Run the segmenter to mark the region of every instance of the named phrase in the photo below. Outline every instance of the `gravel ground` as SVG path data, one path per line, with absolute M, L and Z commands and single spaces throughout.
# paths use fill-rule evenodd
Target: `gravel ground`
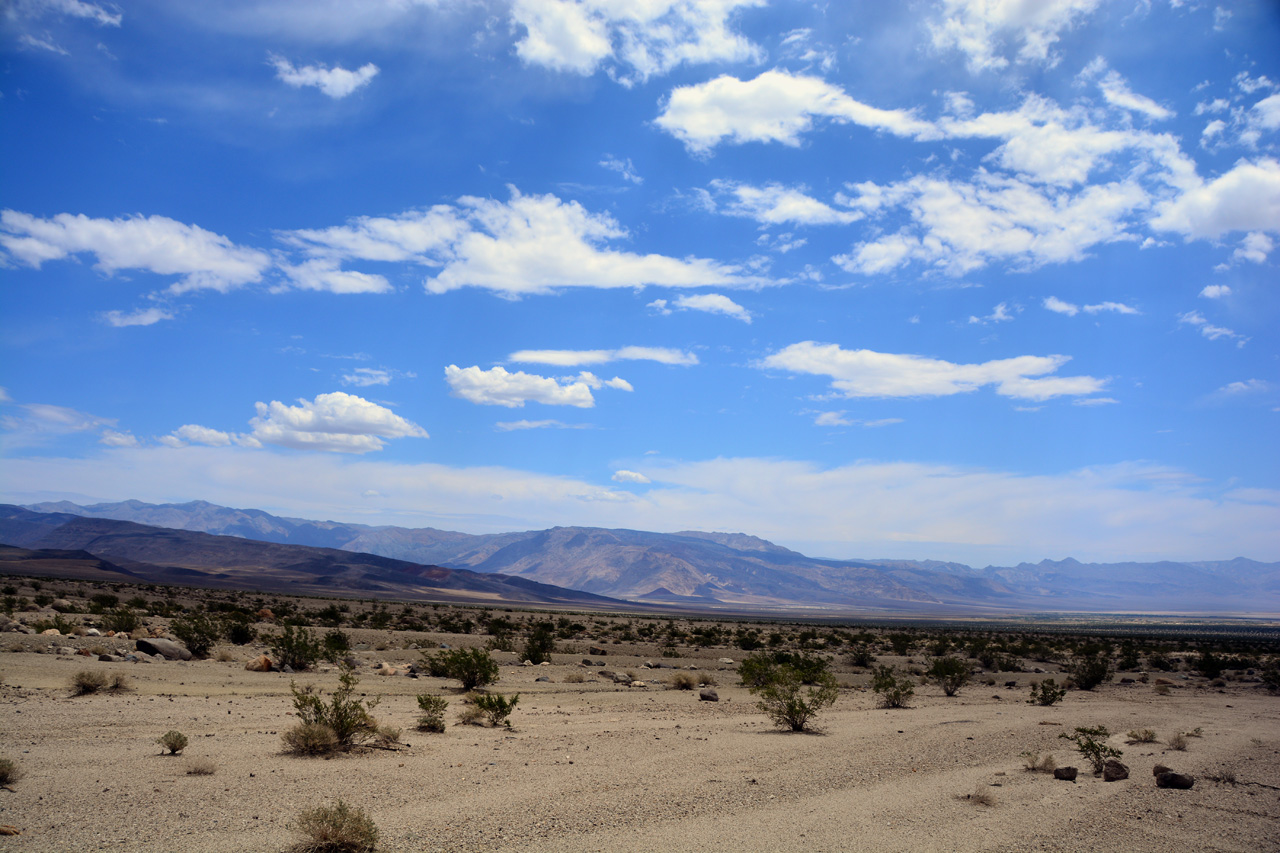
M 372 750 L 325 760 L 281 754 L 280 732 L 293 725 L 289 675 L 244 671 L 245 649 L 232 661 L 113 663 L 48 651 L 91 644 L 87 639 L 4 635 L 0 657 L 0 755 L 16 759 L 26 775 L 0 795 L 0 823 L 20 828 L 21 835 L 0 837 L 0 851 L 285 851 L 302 838 L 291 826 L 301 810 L 342 799 L 367 811 L 381 829 L 381 851 L 840 851 L 1280 851 L 1280 699 L 1243 684 L 1217 690 L 1194 678 L 1161 697 L 1148 684 L 1109 684 L 1093 693 L 1070 692 L 1060 705 L 1044 708 L 1025 704 L 1027 674 L 1014 691 L 972 683 L 951 699 L 932 687 L 919 688 L 911 709 L 885 711 L 865 688 L 844 688 L 836 705 L 820 717 L 821 734 L 788 734 L 772 728 L 728 667 L 712 657 L 692 662 L 716 671 L 720 702 L 700 702 L 696 692 L 607 684 L 566 654 L 549 667 L 520 667 L 506 654 L 497 691 L 521 694 L 511 730 L 453 725 L 437 736 L 414 731 L 417 692 L 445 695 L 458 707 L 451 681 L 374 674 L 373 663 L 415 660 L 416 650 L 362 651 L 361 691 L 384 697 L 374 713 L 384 722 L 403 727 L 406 744 L 398 751 Z M 1092 776 L 1059 733 L 1074 726 L 1101 724 L 1116 733 L 1151 727 L 1163 741 L 1176 732 L 1203 729 L 1184 752 L 1112 738 L 1130 769 L 1130 779 L 1109 784 Z M 130 692 L 71 697 L 68 684 L 74 672 L 91 668 L 129 676 Z M 1075 784 L 1023 770 L 1021 751 L 1053 752 L 1059 762 L 1083 768 Z M 1191 791 L 1159 790 L 1150 772 L 1157 761 L 1198 777 Z M 185 732 L 191 742 L 181 756 L 164 756 L 155 739 L 171 728 Z M 668 670 L 638 670 L 644 658 L 611 658 L 609 669 L 637 669 L 642 678 L 670 678 Z M 338 677 L 331 668 L 293 678 L 329 689 Z M 213 775 L 186 774 L 201 759 L 217 765 Z M 1205 778 L 1234 770 L 1235 785 Z M 977 792 L 992 796 L 992 806 L 975 801 Z

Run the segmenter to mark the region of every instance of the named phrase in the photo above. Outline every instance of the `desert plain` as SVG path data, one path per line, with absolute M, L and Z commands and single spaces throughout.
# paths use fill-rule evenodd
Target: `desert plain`
M 0 836 L 0 851 L 286 851 L 304 841 L 295 824 L 302 810 L 343 801 L 364 810 L 377 824 L 381 851 L 854 851 L 1228 851 L 1246 853 L 1280 850 L 1280 699 L 1254 680 L 1229 677 L 1215 683 L 1191 671 L 1128 673 L 1091 691 L 1073 690 L 1051 707 L 1026 702 L 1031 682 L 1061 674 L 1053 663 L 1026 661 L 1026 672 L 977 673 L 954 697 L 918 680 L 908 708 L 882 709 L 868 672 L 828 653 L 841 688 L 837 701 L 816 718 L 816 732 L 783 732 L 761 713 L 736 673 L 742 649 L 685 647 L 665 658 L 652 642 L 616 642 L 592 656 L 588 642 L 560 642 L 549 665 L 525 666 L 516 652 L 493 651 L 501 676 L 488 690 L 520 695 L 508 728 L 459 724 L 457 681 L 407 673 L 427 649 L 484 645 L 486 635 L 352 628 L 348 629 L 361 695 L 381 698 L 373 712 L 383 724 L 401 728 L 401 744 L 320 758 L 287 754 L 280 734 L 296 723 L 291 685 L 336 688 L 339 670 L 330 663 L 302 673 L 246 671 L 245 663 L 266 651 L 266 645 L 220 646 L 209 660 L 103 661 L 80 650 L 124 654 L 137 649 L 132 638 L 0 633 L 0 756 L 16 761 L 22 776 L 0 792 L 0 822 L 21 834 Z M 1126 780 L 1103 782 L 1060 733 L 1101 724 L 1131 773 Z M 445 733 L 419 732 L 416 696 L 426 692 L 450 700 Z M 88 669 L 127 677 L 128 690 L 72 696 L 72 677 Z M 1023 753 L 1038 753 L 1081 769 L 1074 783 L 1027 769 Z M 1159 763 L 1196 778 L 1191 790 L 1158 789 L 1151 769 Z M 682 670 L 714 684 L 718 702 L 672 686 Z M 190 744 L 178 755 L 165 754 L 156 739 L 171 729 L 187 735 Z M 919 650 L 903 656 L 879 653 L 877 662 L 906 669 L 928 658 Z M 1127 743 L 1126 731 L 1152 729 L 1156 743 Z M 620 683 L 600 672 L 633 673 L 635 684 Z M 1190 733 L 1183 751 L 1169 745 L 1178 733 Z M 153 633 L 162 633 L 165 620 L 147 619 Z

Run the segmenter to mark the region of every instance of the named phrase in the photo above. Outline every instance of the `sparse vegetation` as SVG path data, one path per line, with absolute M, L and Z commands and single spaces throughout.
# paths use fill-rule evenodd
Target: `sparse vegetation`
M 205 758 L 191 760 L 187 766 L 186 775 L 199 776 L 215 775 L 217 766 L 212 760 Z
M 1037 683 L 1032 683 L 1028 703 L 1043 706 L 1050 706 L 1061 700 L 1066 695 L 1066 689 L 1057 685 L 1054 679 L 1049 678 Z
M 299 853 L 370 853 L 376 849 L 378 833 L 375 823 L 363 810 L 349 806 L 339 799 L 334 807 L 320 807 L 302 812 L 297 819 L 297 829 L 309 839 L 297 849 Z
M 882 708 L 904 708 L 909 707 L 908 702 L 914 694 L 914 690 L 908 678 L 897 676 L 896 667 L 882 665 L 876 669 L 873 677 L 872 690 L 881 696 L 880 703 Z
M 127 677 L 120 673 L 108 673 L 91 670 L 82 670 L 73 675 L 71 681 L 72 695 L 79 696 L 96 693 L 101 691 L 116 692 L 122 692 L 128 690 L 129 686 Z
M 176 730 L 171 730 L 157 738 L 157 743 L 163 747 L 171 755 L 178 755 L 185 749 L 189 742 L 187 736 Z
M 444 732 L 446 727 L 444 715 L 449 703 L 444 698 L 427 694 L 418 694 L 416 699 L 422 713 L 419 717 L 417 725 L 418 729 L 425 732 L 440 733 Z
M 22 769 L 18 763 L 12 759 L 5 757 L 0 757 L 0 786 L 9 786 L 21 779 L 24 775 Z
M 1139 730 L 1130 730 L 1127 734 L 1128 743 L 1133 744 L 1145 744 L 1157 742 L 1157 735 L 1152 729 L 1141 729 Z
M 380 729 L 370 710 L 378 704 L 379 699 L 365 700 L 354 696 L 358 679 L 350 668 L 343 666 L 338 685 L 327 704 L 312 687 L 299 688 L 291 682 L 295 711 L 300 723 L 282 736 L 288 751 L 309 755 L 348 749 L 380 738 Z M 328 729 L 332 736 L 332 746 L 325 746 L 331 742 L 322 729 Z
M 1169 749 L 1177 751 L 1185 751 L 1189 745 L 1186 733 L 1176 733 L 1168 739 L 1167 745 Z
M 519 693 L 508 699 L 503 694 L 497 693 L 484 694 L 480 693 L 472 693 L 467 697 L 467 701 L 474 705 L 491 725 L 496 727 L 502 725 L 511 729 L 511 724 L 509 718 L 519 701 Z
M 963 685 L 968 682 L 971 676 L 968 665 L 956 657 L 947 656 L 935 659 L 927 673 L 929 678 L 941 687 L 947 696 L 954 696 Z
M 424 655 L 426 665 L 433 676 L 451 678 L 460 681 L 464 691 L 471 691 L 497 682 L 500 673 L 498 665 L 487 650 L 476 648 L 444 650 L 435 655 Z
M 816 684 L 806 685 L 799 671 L 788 665 L 780 665 L 773 669 L 769 680 L 766 684 L 750 688 L 751 692 L 759 697 L 757 707 L 777 725 L 793 732 L 800 732 L 808 730 L 813 720 L 821 710 L 834 704 L 838 696 L 838 686 L 832 674 L 822 673 Z
M 1029 772 L 1035 772 L 1052 773 L 1057 766 L 1055 758 L 1052 754 L 1041 755 L 1040 753 L 1031 751 L 1025 751 L 1020 755 L 1024 760 L 1025 769 Z
M 170 623 L 170 630 L 173 635 L 183 642 L 195 657 L 205 658 L 222 635 L 221 626 L 218 621 L 203 613 L 194 613 L 174 618 Z
M 286 625 L 281 633 L 272 638 L 269 645 L 274 660 L 281 669 L 287 667 L 295 671 L 304 671 L 311 668 L 323 655 L 323 645 L 305 629 L 291 625 Z
M 1074 685 L 1081 690 L 1090 691 L 1113 678 L 1113 674 L 1110 662 L 1105 656 L 1099 653 L 1076 656 L 1066 668 Z
M 979 788 L 973 793 L 957 797 L 972 804 L 987 807 L 991 807 L 995 806 L 996 802 L 994 795 L 989 791 Z
M 667 685 L 670 689 L 681 690 L 692 690 L 697 686 L 698 682 L 691 674 L 683 673 L 676 673 L 670 680 Z
M 1106 744 L 1105 740 L 1111 735 L 1109 731 L 1104 725 L 1094 727 L 1076 727 L 1073 733 L 1060 733 L 1059 737 L 1073 742 L 1080 753 L 1091 765 L 1095 774 L 1100 774 L 1107 759 L 1122 757 L 1122 751 Z

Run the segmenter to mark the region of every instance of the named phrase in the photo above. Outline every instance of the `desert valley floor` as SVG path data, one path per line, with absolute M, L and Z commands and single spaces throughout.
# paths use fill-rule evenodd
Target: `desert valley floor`
M 366 810 L 379 826 L 383 851 L 1161 851 L 1268 851 L 1280 849 L 1280 699 L 1251 683 L 1214 687 L 1197 675 L 1173 674 L 1174 687 L 1160 696 L 1150 683 L 1106 684 L 1092 692 L 1073 691 L 1051 708 L 1025 702 L 1032 673 L 1000 673 L 997 687 L 976 680 L 948 699 L 937 686 L 918 687 L 910 709 L 882 710 L 863 673 L 839 670 L 840 698 L 818 721 L 820 733 L 781 733 L 760 712 L 721 649 L 689 654 L 668 663 L 712 673 L 720 701 L 699 701 L 699 691 L 665 689 L 675 669 L 644 669 L 651 657 L 640 647 L 612 647 L 608 669 L 633 671 L 644 686 L 618 686 L 581 664 L 582 653 L 557 653 L 551 666 L 521 666 L 513 653 L 494 652 L 503 666 L 495 691 L 521 694 L 510 729 L 453 724 L 459 694 L 446 679 L 378 674 L 378 665 L 402 666 L 421 657 L 408 643 L 473 642 L 482 638 L 356 629 L 361 692 L 381 696 L 377 718 L 404 729 L 404 746 L 322 759 L 284 755 L 279 734 L 294 722 L 290 681 L 336 687 L 335 667 L 297 675 L 245 671 L 253 647 L 232 647 L 231 660 L 107 663 L 66 651 L 96 645 L 130 649 L 127 639 L 0 634 L 0 754 L 18 760 L 24 777 L 0 793 L 0 821 L 22 833 L 0 838 L 0 851 L 285 851 L 301 840 L 292 826 L 299 811 L 340 799 Z M 1059 733 L 1078 725 L 1104 725 L 1114 733 L 1150 727 L 1162 742 L 1130 745 L 1112 735 L 1132 775 L 1115 783 L 1096 778 Z M 130 691 L 71 697 L 70 678 L 89 667 L 128 675 Z M 415 693 L 450 697 L 449 726 L 443 735 L 417 732 Z M 1058 764 L 1082 767 L 1075 783 L 1025 769 L 1021 752 L 1054 753 Z M 1156 762 L 1197 777 L 1192 790 L 1158 789 L 1151 773 Z M 189 735 L 191 745 L 179 756 L 163 755 L 155 739 L 172 728 Z M 1169 735 L 1198 730 L 1184 752 L 1167 748 Z M 186 773 L 199 760 L 214 763 L 212 776 Z

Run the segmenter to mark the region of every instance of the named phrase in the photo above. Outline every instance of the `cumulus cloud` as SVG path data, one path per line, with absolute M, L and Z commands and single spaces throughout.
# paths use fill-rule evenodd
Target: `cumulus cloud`
M 340 269 L 336 260 L 325 258 L 315 258 L 296 264 L 281 263 L 280 268 L 296 289 L 318 291 L 340 294 L 371 293 L 386 293 L 394 289 L 384 276 Z
M 484 371 L 477 366 L 465 368 L 449 365 L 445 370 L 445 378 L 453 396 L 481 405 L 496 405 L 512 408 L 523 407 L 526 402 L 535 402 L 547 405 L 562 405 L 584 408 L 594 407 L 595 400 L 591 390 L 606 387 L 629 391 L 633 390 L 629 383 L 617 377 L 604 381 L 586 370 L 574 377 L 553 378 L 521 372 L 510 372 L 499 366 Z
M 677 298 L 671 304 L 675 310 L 690 310 L 723 315 L 750 324 L 752 320 L 752 314 L 746 309 L 728 297 L 721 294 L 708 293 L 702 294 L 685 295 Z
M 1259 232 L 1251 232 L 1243 238 L 1240 245 L 1232 254 L 1232 261 L 1246 261 L 1259 264 L 1265 263 L 1270 253 L 1275 247 L 1275 241 L 1265 233 Z M 1280 223 L 1276 223 L 1278 233 L 1280 231 Z
M 386 439 L 410 437 L 427 438 L 428 434 L 419 426 L 397 415 L 389 409 L 359 397 L 342 392 L 319 394 L 312 402 L 301 398 L 295 407 L 277 401 L 254 403 L 258 415 L 250 420 L 252 438 L 261 443 L 293 448 L 351 453 L 364 453 L 383 449 Z
M 98 442 L 107 447 L 120 448 L 139 447 L 138 439 L 129 431 L 119 431 L 108 429 L 103 429 Z
M 1226 173 L 1211 181 L 1203 182 L 1176 197 L 1157 205 L 1150 223 L 1155 230 L 1179 232 L 1188 238 L 1203 238 L 1216 239 L 1232 231 L 1280 233 L 1280 162 L 1264 157 L 1256 161 L 1241 161 Z
M 1061 300 L 1054 296 L 1048 296 L 1043 301 L 1043 306 L 1048 310 L 1070 316 L 1074 316 L 1079 313 L 1079 307 L 1074 304 Z
M 838 210 L 808 195 L 805 187 L 787 187 L 774 183 L 757 186 L 726 180 L 714 180 L 711 185 L 716 194 L 729 200 L 718 208 L 726 214 L 750 218 L 764 226 L 790 223 L 800 225 L 849 224 L 865 217 L 865 213 L 858 211 Z
M 1015 319 L 1014 314 L 1009 312 L 1009 306 L 1004 301 L 996 305 L 991 314 L 984 317 L 979 317 L 971 314 L 968 321 L 971 324 L 986 324 L 1011 321 Z M 1021 310 L 1019 307 L 1014 310 Z
M 175 294 L 204 289 L 225 292 L 260 280 L 271 264 L 271 257 L 265 252 L 236 245 L 226 237 L 161 216 L 105 219 L 62 213 L 46 220 L 11 209 L 0 212 L 0 247 L 19 262 L 38 269 L 43 263 L 82 253 L 96 255 L 95 268 L 108 276 L 119 270 L 140 270 L 160 275 L 175 275 L 181 278 L 167 289 Z
M 758 47 L 731 29 L 731 19 L 740 9 L 762 5 L 765 0 L 652 0 L 642 3 L 619 3 L 608 0 L 515 0 L 511 9 L 512 23 L 525 32 L 516 44 L 516 53 L 524 62 L 562 72 L 590 75 L 602 66 L 626 86 L 666 73 L 681 64 L 748 61 L 762 56 Z
M 156 306 L 146 308 L 141 308 L 129 313 L 113 310 L 107 311 L 102 314 L 102 319 L 113 327 L 148 326 L 161 321 L 173 319 L 175 315 L 171 310 Z
M 620 469 L 613 474 L 611 478 L 613 481 L 622 483 L 645 484 L 651 483 L 651 479 L 640 473 L 624 469 Z
M 218 447 L 230 446 L 233 441 L 233 436 L 229 433 L 193 424 L 186 424 L 171 432 L 171 436 L 182 443 L 192 443 Z
M 653 361 L 664 364 L 686 366 L 699 364 L 697 356 L 692 353 L 671 348 L 632 346 L 627 346 L 617 349 L 581 350 L 521 350 L 508 355 L 508 360 L 519 363 L 534 363 L 568 367 L 602 364 L 620 360 L 636 360 Z
M 808 341 L 788 346 L 762 360 L 761 367 L 830 377 L 834 393 L 850 398 L 873 397 L 932 397 L 968 393 L 991 384 L 999 395 L 1028 400 L 1041 401 L 1061 396 L 1083 396 L 1096 393 L 1106 386 L 1107 380 L 1087 376 L 1063 377 L 1051 375 L 1071 359 L 1067 356 L 1021 356 L 975 364 L 960 364 L 917 355 L 882 353 L 869 350 L 846 350 L 837 345 Z
M 1207 285 L 1200 291 L 1199 295 L 1204 298 L 1213 299 L 1223 298 L 1231 294 L 1232 290 L 1228 285 Z
M 276 69 L 277 79 L 294 88 L 313 87 L 332 99 L 343 99 L 367 85 L 379 72 L 379 68 L 371 62 L 354 71 L 337 66 L 330 68 L 322 64 L 318 64 L 296 67 L 286 58 L 276 55 L 271 55 L 268 62 Z
M 1009 52 L 1018 62 L 1054 65 L 1058 60 L 1052 49 L 1063 32 L 1069 30 L 1097 8 L 1102 0 L 1035 0 L 1031 3 L 1006 0 L 943 0 L 939 15 L 928 22 L 933 45 L 940 50 L 958 50 L 964 54 L 970 71 L 976 73 L 1003 69 L 1010 65 Z
M 1167 109 L 1148 97 L 1132 92 L 1128 83 L 1117 71 L 1107 69 L 1106 61 L 1099 57 L 1086 68 L 1082 77 L 1098 77 L 1097 83 L 1105 101 L 1112 106 L 1131 112 L 1141 113 L 1153 120 L 1165 120 L 1177 115 L 1171 110 Z
M 1212 324 L 1199 311 L 1190 311 L 1179 315 L 1177 319 L 1180 325 L 1187 325 L 1198 329 L 1203 336 L 1210 340 L 1217 340 L 1221 339 L 1232 340 L 1236 342 L 1237 347 L 1243 347 L 1249 339 L 1228 328 Z
M 911 111 L 880 109 L 855 100 L 838 87 L 817 77 L 770 70 L 747 82 L 725 74 L 705 83 L 678 87 L 671 92 L 654 124 L 681 141 L 692 153 L 707 154 L 720 143 L 776 142 L 798 147 L 803 133 L 811 129 L 816 119 L 825 119 L 838 123 L 851 123 L 898 136 L 926 139 L 938 138 L 940 134 L 931 123 L 918 119 Z

